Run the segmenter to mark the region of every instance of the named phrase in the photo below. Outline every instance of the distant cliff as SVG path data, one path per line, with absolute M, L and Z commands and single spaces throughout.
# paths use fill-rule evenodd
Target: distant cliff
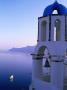
M 26 46 L 28 47 L 17 48 L 13 48 L 8 51 L 12 52 L 19 52 L 28 53 L 32 53 L 34 50 L 35 46 Z

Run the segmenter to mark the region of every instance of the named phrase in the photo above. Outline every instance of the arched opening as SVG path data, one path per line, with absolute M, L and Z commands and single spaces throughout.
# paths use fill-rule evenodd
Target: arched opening
M 66 28 L 65 33 L 65 41 L 67 41 L 67 28 L 65 27 Z
M 45 41 L 46 39 L 46 21 L 42 21 L 41 26 L 41 41 Z
M 60 24 L 60 20 L 58 18 L 55 22 L 54 27 L 54 41 L 60 41 L 61 37 Z
M 67 49 L 66 47 L 65 54 L 64 65 L 64 87 L 65 89 L 65 84 L 67 84 Z
M 54 14 L 58 14 L 58 12 L 59 11 L 55 10 L 51 13 Z
M 42 68 L 42 71 L 43 75 L 42 79 L 45 81 L 50 82 L 50 62 L 47 50 L 48 50 L 46 46 L 41 46 L 38 51 L 37 56 L 40 57 L 42 58 L 40 58 L 42 63 L 41 62 L 42 66 L 41 64 Z M 39 59 L 39 58 L 38 57 L 38 59 Z

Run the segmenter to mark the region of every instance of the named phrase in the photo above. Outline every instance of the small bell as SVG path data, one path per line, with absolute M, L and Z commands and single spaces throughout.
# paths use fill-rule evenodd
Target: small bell
M 45 63 L 44 67 L 50 67 L 50 65 L 47 57 Z

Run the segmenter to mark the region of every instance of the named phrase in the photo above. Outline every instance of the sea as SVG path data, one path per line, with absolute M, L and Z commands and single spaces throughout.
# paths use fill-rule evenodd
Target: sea
M 32 75 L 32 56 L 30 54 L 26 53 L 18 53 L 14 52 L 16 53 L 10 52 L 6 52 L 4 53 L 0 53 L 0 90 L 29 90 L 29 87 L 31 83 Z

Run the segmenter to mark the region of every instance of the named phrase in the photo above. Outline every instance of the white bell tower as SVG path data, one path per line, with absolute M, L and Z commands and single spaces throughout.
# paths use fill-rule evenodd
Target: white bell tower
M 61 4 L 59 4 L 56 0 L 54 3 L 45 8 L 43 15 L 43 16 L 38 18 L 38 35 L 37 46 L 36 46 L 34 51 L 32 55 L 33 59 L 33 63 L 32 76 L 32 88 L 29 89 L 32 90 L 65 90 L 64 83 L 65 77 L 64 73 L 65 75 L 65 68 L 64 68 L 66 64 L 63 62 L 67 59 L 64 58 L 66 57 L 65 54 L 67 51 L 67 11 L 66 7 Z M 47 75 L 45 74 L 44 76 L 43 71 L 43 67 L 42 62 L 43 64 L 43 57 L 46 61 L 47 58 L 50 64 L 49 71 L 48 70 L 49 74 Z M 47 49 L 47 53 L 45 55 L 45 53 Z M 46 70 L 45 71 L 46 73 Z

